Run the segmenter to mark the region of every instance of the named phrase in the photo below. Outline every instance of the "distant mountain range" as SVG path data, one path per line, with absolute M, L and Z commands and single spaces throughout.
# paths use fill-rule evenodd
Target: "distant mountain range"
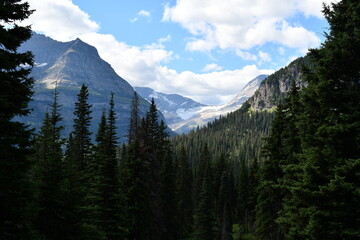
M 134 92 L 133 87 L 125 80 L 116 74 L 111 65 L 101 59 L 95 47 L 91 46 L 79 39 L 68 42 L 59 42 L 43 35 L 34 33 L 31 39 L 20 47 L 19 52 L 32 51 L 34 55 L 35 66 L 32 71 L 31 76 L 35 79 L 34 94 L 30 107 L 34 109 L 31 115 L 22 120 L 39 129 L 45 114 L 53 100 L 53 89 L 57 84 L 59 91 L 59 102 L 62 106 L 61 113 L 64 119 L 63 123 L 66 128 L 63 134 L 68 135 L 72 130 L 74 105 L 81 85 L 85 83 L 89 89 L 89 101 L 92 105 L 93 117 L 90 131 L 95 132 L 103 109 L 107 108 L 111 92 L 115 93 L 115 109 L 117 116 L 117 124 L 119 135 L 125 142 L 128 129 L 131 102 Z M 177 133 L 185 133 L 198 126 L 202 126 L 211 121 L 239 109 L 245 101 L 255 109 L 268 109 L 274 106 L 280 97 L 286 94 L 292 84 L 287 80 L 292 79 L 298 81 L 300 77 L 300 65 L 307 61 L 305 57 L 298 59 L 271 75 L 260 75 L 248 83 L 229 103 L 217 106 L 208 106 L 177 94 L 168 94 L 157 92 L 150 88 L 142 87 L 134 88 L 140 96 L 140 107 L 141 115 L 144 116 L 149 107 L 149 103 L 153 97 L 160 112 L 160 118 L 165 120 L 169 127 Z
M 136 87 L 135 89 L 141 96 L 149 101 L 153 97 L 159 109 L 164 115 L 170 128 L 177 133 L 186 133 L 199 126 L 200 127 L 213 120 L 221 116 L 223 116 L 240 108 L 245 101 L 254 94 L 254 93 L 259 87 L 261 83 L 268 75 L 259 75 L 259 76 L 250 81 L 241 91 L 241 92 L 232 99 L 229 103 L 216 106 L 208 106 L 194 101 L 176 94 L 167 94 L 156 92 L 150 88 L 142 88 Z
M 150 102 L 153 97 L 155 101 L 158 108 L 163 114 L 168 124 L 173 124 L 184 121 L 188 118 L 187 115 L 204 107 L 208 105 L 199 103 L 189 98 L 176 94 L 168 94 L 157 92 L 150 88 L 146 87 L 134 87 L 138 94 Z
M 119 136 L 124 140 L 127 133 L 131 102 L 134 91 L 131 85 L 121 77 L 117 75 L 110 64 L 101 59 L 95 47 L 91 46 L 79 39 L 68 42 L 59 42 L 40 34 L 33 33 L 32 38 L 23 44 L 19 49 L 20 52 L 31 51 L 34 55 L 35 66 L 32 71 L 31 75 L 35 80 L 33 100 L 29 106 L 34 109 L 30 116 L 22 119 L 38 129 L 41 124 L 45 114 L 53 100 L 54 86 L 58 86 L 62 117 L 64 118 L 63 123 L 66 128 L 64 134 L 66 135 L 72 131 L 74 104 L 77 99 L 77 95 L 82 84 L 87 84 L 89 91 L 89 103 L 92 104 L 92 118 L 91 131 L 96 132 L 102 111 L 107 108 L 111 92 L 114 92 L 115 98 L 115 108 L 117 119 L 117 124 Z M 143 117 L 149 106 L 149 102 L 140 97 L 140 110 Z M 162 119 L 165 119 L 160 113 Z

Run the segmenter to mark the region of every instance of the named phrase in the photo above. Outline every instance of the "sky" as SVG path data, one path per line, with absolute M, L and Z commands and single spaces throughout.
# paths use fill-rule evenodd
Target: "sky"
M 304 56 L 309 48 L 318 48 L 324 40 L 324 34 L 328 29 L 328 25 L 322 14 L 322 2 L 329 4 L 333 0 L 178 0 L 31 0 L 27 0 L 31 8 L 36 10 L 24 23 L 33 25 L 31 29 L 59 41 L 69 41 L 78 38 L 97 48 L 101 58 L 110 63 L 117 73 L 133 86 L 150 87 L 160 92 L 180 94 L 205 104 L 214 105 L 223 104 L 229 101 L 251 80 L 261 74 L 270 74 L 286 65 L 299 56 Z

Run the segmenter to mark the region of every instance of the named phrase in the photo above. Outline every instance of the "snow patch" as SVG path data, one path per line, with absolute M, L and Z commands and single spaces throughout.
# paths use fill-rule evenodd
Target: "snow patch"
M 47 63 L 35 63 L 35 66 L 38 67 L 43 67 L 49 64 Z

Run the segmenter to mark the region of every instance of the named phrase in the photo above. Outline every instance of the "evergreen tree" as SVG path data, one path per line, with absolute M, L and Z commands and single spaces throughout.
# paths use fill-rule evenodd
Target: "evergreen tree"
M 269 240 L 273 239 L 276 240 L 283 239 L 280 228 L 275 221 L 279 217 L 278 213 L 282 210 L 282 202 L 284 197 L 284 193 L 280 186 L 280 179 L 283 178 L 284 174 L 281 167 L 281 163 L 287 158 L 284 154 L 284 144 L 283 133 L 285 130 L 286 120 L 284 106 L 280 103 L 277 108 L 275 118 L 273 122 L 270 136 L 266 140 L 266 144 L 264 148 L 264 153 L 267 158 L 263 163 L 260 169 L 259 185 L 257 189 L 258 197 L 257 195 L 256 216 L 256 224 L 257 222 L 256 234 L 259 239 Z
M 64 190 L 65 206 L 67 209 L 67 222 L 65 223 L 67 227 L 67 234 L 63 239 L 101 239 L 102 234 L 96 226 L 91 220 L 91 216 L 88 215 L 94 212 L 89 207 L 89 191 L 91 187 L 89 172 L 91 168 L 91 133 L 89 129 L 91 117 L 91 105 L 88 104 L 88 97 L 89 95 L 87 87 L 83 84 L 79 92 L 77 102 L 75 103 L 74 120 L 74 130 L 70 135 L 64 162 L 66 180 L 65 178 Z
M 104 135 L 105 139 L 100 139 L 103 133 L 99 132 L 98 139 L 98 148 L 100 151 L 105 153 L 102 160 L 103 162 L 100 166 L 100 175 L 103 180 L 100 185 L 102 217 L 101 224 L 107 238 L 108 239 L 119 239 L 121 236 L 120 222 L 119 218 L 120 210 L 119 193 L 118 170 L 116 154 L 117 141 L 116 132 L 116 117 L 114 109 L 114 95 L 112 92 L 109 106 L 109 111 L 107 121 L 105 134 Z M 101 147 L 105 147 L 105 149 L 101 151 Z
M 82 84 L 78 97 L 77 101 L 75 104 L 75 109 L 74 114 L 75 116 L 73 128 L 74 128 L 73 135 L 73 142 L 74 146 L 72 146 L 74 153 L 73 157 L 75 157 L 74 161 L 77 161 L 79 166 L 82 171 L 85 171 L 91 154 L 91 133 L 89 130 L 90 122 L 92 118 L 90 114 L 91 114 L 91 106 L 88 102 L 89 95 L 87 86 L 84 84 Z
M 151 192 L 148 180 L 149 176 L 149 164 L 143 160 L 142 151 L 138 142 L 135 139 L 127 148 L 125 157 L 120 164 L 120 187 L 123 198 L 123 203 L 125 207 L 125 216 L 124 227 L 127 231 L 127 237 L 124 239 L 150 239 L 152 219 L 152 214 L 150 202 L 151 200 Z
M 194 225 L 194 231 L 196 239 L 201 240 L 212 240 L 216 239 L 216 232 L 215 205 L 213 195 L 214 194 L 211 174 L 210 161 L 208 160 L 203 171 L 203 174 L 201 188 L 199 196 L 199 202 L 196 211 L 194 219 L 195 220 Z
M 62 148 L 64 141 L 61 137 L 61 131 L 64 127 L 59 125 L 62 119 L 60 112 L 60 107 L 58 104 L 58 95 L 57 88 L 55 88 L 54 97 L 54 101 L 52 105 L 50 114 L 46 113 L 44 121 L 36 140 L 36 152 L 35 157 L 36 163 L 33 170 L 35 176 L 34 177 L 37 189 L 36 199 L 39 210 L 36 223 L 39 233 L 48 239 L 63 239 L 62 234 L 65 230 L 63 227 L 64 212 L 63 205 L 63 186 L 64 178 L 62 157 Z
M 141 123 L 140 116 L 140 110 L 139 108 L 140 104 L 138 95 L 136 91 L 134 91 L 134 94 L 131 105 L 129 130 L 128 139 L 129 144 L 136 140 L 137 141 L 139 142 L 140 140 L 140 127 Z
M 298 158 L 299 162 L 296 166 L 297 178 L 293 181 L 288 183 L 287 188 L 292 195 L 284 201 L 284 209 L 278 222 L 286 229 L 288 239 L 354 239 L 360 236 L 359 208 L 354 206 L 359 205 L 359 178 L 353 175 L 353 167 L 358 168 L 360 159 L 359 134 L 360 130 L 359 117 L 360 107 L 359 80 L 359 72 L 360 41 L 359 24 L 360 2 L 353 0 L 345 0 L 325 7 L 323 12 L 330 25 L 330 31 L 326 36 L 326 40 L 320 49 L 314 49 L 310 51 L 310 56 L 314 69 L 304 69 L 304 77 L 308 84 L 301 94 L 300 99 L 304 107 L 297 123 L 299 129 L 302 151 Z
M 156 154 L 159 161 L 161 165 L 160 173 L 161 183 L 161 201 L 165 231 L 163 239 L 176 239 L 178 230 L 177 225 L 176 218 L 178 214 L 177 212 L 176 195 L 175 196 L 176 191 L 175 174 L 176 176 L 174 165 L 168 133 L 166 132 L 166 128 L 165 123 L 161 120 L 159 127 L 158 134 L 159 132 L 159 141 L 158 148 Z
M 177 200 L 178 218 L 177 222 L 179 226 L 178 229 L 179 239 L 184 239 L 189 238 L 192 232 L 193 220 L 193 216 L 192 193 L 191 191 L 192 187 L 192 173 L 189 165 L 187 156 L 184 148 L 182 148 L 181 154 L 177 160 L 176 171 L 176 186 Z
M 32 12 L 29 8 L 29 3 L 18 0 L 5 0 L 1 2 L 0 11 L 0 43 L 1 47 L 0 54 L 0 137 L 0 204 L 1 208 L 0 225 L 0 238 L 5 239 L 31 239 L 31 229 L 29 217 L 31 208 L 29 204 L 29 200 L 31 195 L 30 189 L 29 172 L 30 165 L 29 156 L 31 153 L 29 150 L 31 135 L 31 130 L 24 124 L 14 120 L 14 117 L 21 117 L 29 114 L 28 103 L 31 100 L 33 80 L 29 76 L 33 62 L 33 58 L 31 52 L 21 53 L 17 52 L 18 47 L 24 42 L 30 38 L 31 34 L 30 26 L 22 26 L 18 25 L 20 21 L 25 20 Z

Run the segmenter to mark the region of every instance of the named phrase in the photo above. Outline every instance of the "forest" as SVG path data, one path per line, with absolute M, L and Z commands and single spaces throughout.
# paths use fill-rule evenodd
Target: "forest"
M 80 87 L 74 107 L 73 130 L 67 138 L 63 137 L 61 106 L 58 102 L 59 89 L 54 88 L 53 101 L 45 115 L 40 129 L 35 130 L 13 118 L 31 114 L 28 104 L 31 100 L 34 79 L 29 76 L 34 65 L 32 52 L 20 53 L 16 49 L 31 36 L 31 27 L 16 24 L 32 15 L 28 3 L 18 0 L 5 0 L 0 3 L 0 182 L 0 240 L 113 240 L 123 239 L 140 240 L 180 239 L 197 240 L 256 240 L 308 240 L 338 239 L 351 240 L 360 239 L 360 25 L 360 2 L 356 0 L 344 0 L 324 6 L 323 13 L 330 26 L 325 41 L 318 49 L 310 49 L 306 61 L 301 67 L 303 87 L 294 81 L 288 95 L 279 98 L 276 109 L 259 111 L 251 108 L 249 101 L 239 109 L 185 135 L 169 137 L 165 123 L 159 119 L 156 103 L 153 98 L 145 118 L 140 117 L 138 96 L 135 91 L 130 107 L 129 126 L 126 144 L 121 144 L 117 136 L 114 94 L 109 94 L 109 105 L 103 110 L 96 134 L 89 131 L 93 107 L 88 103 L 89 93 L 85 84 Z

